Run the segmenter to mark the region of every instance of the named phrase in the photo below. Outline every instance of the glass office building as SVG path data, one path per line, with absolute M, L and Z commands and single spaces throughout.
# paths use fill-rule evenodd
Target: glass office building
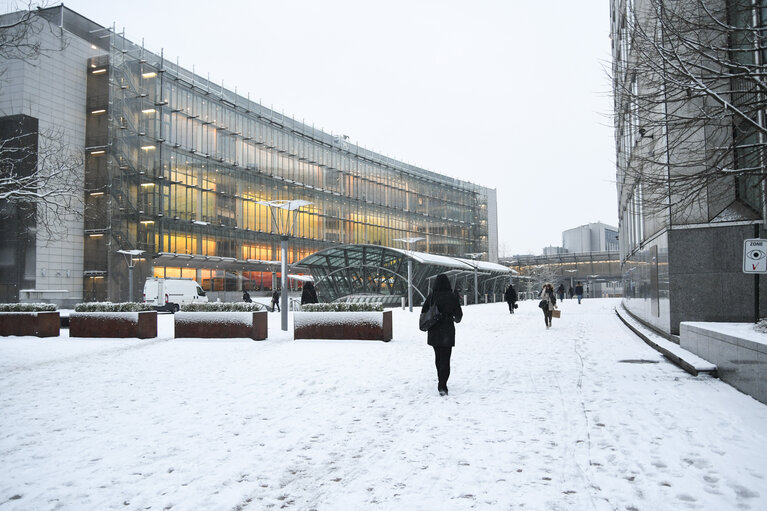
M 141 285 L 147 276 L 194 277 L 208 290 L 219 293 L 271 288 L 280 253 L 280 239 L 264 201 L 298 199 L 312 203 L 299 211 L 289 246 L 289 265 L 319 250 L 338 244 L 360 243 L 396 247 L 400 238 L 423 237 L 413 249 L 436 254 L 460 256 L 473 252 L 486 252 L 490 261 L 497 259 L 497 222 L 495 190 L 427 171 L 351 144 L 344 136 L 335 136 L 271 110 L 166 60 L 162 53 L 154 53 L 60 5 L 41 11 L 47 22 L 61 28 L 62 37 L 88 45 L 88 57 L 80 62 L 85 97 L 84 136 L 82 298 L 88 300 L 126 300 L 128 265 L 118 250 L 143 250 L 134 267 L 134 296 L 141 296 Z M 69 53 L 71 44 L 59 53 Z

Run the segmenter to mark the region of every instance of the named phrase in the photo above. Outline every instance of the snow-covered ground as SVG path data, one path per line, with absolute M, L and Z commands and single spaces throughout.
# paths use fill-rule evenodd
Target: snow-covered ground
M 669 363 L 623 326 L 613 311 L 614 299 L 564 302 L 562 316 L 548 332 L 535 301 L 523 302 L 515 316 L 502 304 L 468 306 L 457 332 L 448 397 L 438 396 L 432 352 L 417 326 L 417 312 L 394 310 L 394 341 L 294 341 L 279 329 L 279 313 L 270 314 L 269 340 L 172 340 L 172 315 L 160 315 L 161 338 L 148 340 L 46 339 L 14 337 L 0 339 L 0 510 L 171 510 L 354 509 L 706 510 L 767 509 L 767 407 L 714 378 L 691 376 Z

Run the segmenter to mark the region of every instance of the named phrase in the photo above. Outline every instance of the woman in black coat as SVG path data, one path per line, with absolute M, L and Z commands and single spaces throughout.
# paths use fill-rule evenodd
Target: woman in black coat
M 508 304 L 510 313 L 514 314 L 514 310 L 517 299 L 517 294 L 515 290 L 511 284 L 507 288 L 504 294 L 504 299 Z
M 301 305 L 316 303 L 318 303 L 318 300 L 315 288 L 312 282 L 306 282 L 303 287 L 302 291 L 301 300 Z
M 446 275 L 441 274 L 436 277 L 434 289 L 424 302 L 421 314 L 436 306 L 442 317 L 437 323 L 428 330 L 427 337 L 428 345 L 433 347 L 435 354 L 435 362 L 438 378 L 438 390 L 441 396 L 448 395 L 447 381 L 450 374 L 450 361 L 452 349 L 455 344 L 455 328 L 454 323 L 459 323 L 463 315 L 458 295 L 453 291 Z

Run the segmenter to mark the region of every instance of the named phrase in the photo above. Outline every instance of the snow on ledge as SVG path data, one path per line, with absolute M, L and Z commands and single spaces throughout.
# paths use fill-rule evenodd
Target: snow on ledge
M 78 317 L 101 319 L 116 319 L 127 320 L 133 323 L 138 323 L 139 315 L 138 317 L 139 312 L 72 312 L 69 314 L 70 319 Z
M 248 312 L 176 312 L 174 320 L 177 323 L 208 323 L 229 324 L 240 324 L 252 326 L 253 322 L 253 317 L 254 311 Z
M 320 324 L 349 325 L 370 325 L 383 327 L 383 312 L 294 312 L 294 326 L 299 327 L 310 326 Z

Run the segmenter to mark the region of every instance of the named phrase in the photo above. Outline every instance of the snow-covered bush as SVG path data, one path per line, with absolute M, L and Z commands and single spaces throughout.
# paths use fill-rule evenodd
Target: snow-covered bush
M 322 303 L 302 305 L 301 310 L 305 312 L 383 312 L 383 304 L 380 302 L 375 302 L 373 303 Z
M 104 302 L 88 302 L 75 305 L 75 312 L 139 312 L 156 310 L 151 305 L 143 303 L 129 302 L 120 303 Z
M 184 312 L 254 312 L 262 310 L 265 310 L 265 306 L 259 303 L 253 302 L 209 302 L 207 303 L 194 303 L 181 305 L 180 310 Z
M 760 319 L 759 321 L 754 327 L 755 330 L 762 333 L 767 333 L 767 319 Z
M 52 312 L 57 310 L 57 306 L 55 304 L 37 303 L 0 303 L 0 312 Z

